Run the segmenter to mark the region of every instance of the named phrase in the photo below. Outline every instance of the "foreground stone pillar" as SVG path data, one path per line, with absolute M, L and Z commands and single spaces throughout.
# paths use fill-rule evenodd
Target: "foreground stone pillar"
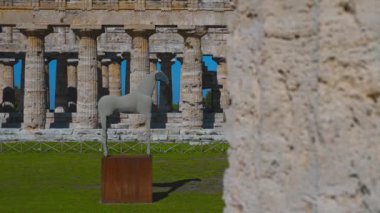
M 77 94 L 77 71 L 78 59 L 67 59 L 67 98 L 68 108 L 68 112 L 76 112 Z
M 56 103 L 55 108 L 55 112 L 64 113 L 62 112 L 67 112 L 68 103 L 67 100 L 68 77 L 67 68 L 67 63 L 66 65 L 67 60 L 65 56 L 61 55 L 58 58 L 57 62 L 56 83 L 56 100 L 55 98 Z
M 203 120 L 202 92 L 202 64 L 201 41 L 201 37 L 207 33 L 207 29 L 202 27 L 198 27 L 192 30 L 179 30 L 179 33 L 183 36 L 185 40 L 183 61 L 181 75 L 181 107 L 182 111 L 183 125 L 190 128 L 202 128 Z
M 77 105 L 77 122 L 79 128 L 96 128 L 98 124 L 97 105 L 98 92 L 97 69 L 97 42 L 96 37 L 100 34 L 100 30 L 77 30 L 76 33 L 80 36 L 79 49 L 79 58 L 77 74 L 78 86 L 77 90 L 78 94 Z
M 47 97 L 46 78 L 44 56 L 44 38 L 48 31 L 43 29 L 29 30 L 21 30 L 27 37 L 27 47 L 25 61 L 25 76 L 24 101 L 23 114 L 24 118 L 23 128 L 30 129 L 41 128 L 45 128 L 46 117 L 47 103 Z
M 229 20 L 229 27 L 233 36 L 229 37 L 228 67 L 231 73 L 228 77 L 228 85 L 232 98 L 232 103 L 227 112 L 225 134 L 230 144 L 229 155 L 229 167 L 226 171 L 224 181 L 225 212 L 293 212 L 297 213 L 352 212 L 379 212 L 380 180 L 380 145 L 379 140 L 380 98 L 379 45 L 374 40 L 380 36 L 380 27 L 372 21 L 379 13 L 380 2 L 376 0 L 354 1 L 323 0 L 319 1 L 285 0 L 270 0 L 262 1 L 249 0 L 237 2 L 234 19 Z
M 171 70 L 172 63 L 173 65 L 172 59 L 174 59 L 175 55 L 170 53 L 162 53 L 157 55 L 161 60 L 161 71 L 165 73 L 168 78 L 170 83 L 169 85 L 165 85 L 164 83 L 160 84 L 160 98 L 159 107 L 160 111 L 162 111 L 166 112 L 171 111 L 172 107 L 172 79 L 171 74 L 172 68 Z
M 132 48 L 130 64 L 130 93 L 136 90 L 142 79 L 150 72 L 149 57 L 149 36 L 155 31 L 151 30 L 127 30 L 128 34 L 132 36 Z
M 116 56 L 111 58 L 111 62 L 109 66 L 109 94 L 115 96 L 121 96 L 121 84 L 120 80 L 121 76 L 121 58 L 120 58 Z
M 156 72 L 157 70 L 157 60 L 158 62 L 157 58 L 151 58 L 150 61 L 150 73 Z M 153 92 L 152 96 L 153 102 L 153 104 L 157 106 L 158 102 L 157 91 L 157 84 L 156 87 Z
M 14 111 L 15 107 L 15 98 L 14 79 L 14 75 L 13 70 L 14 72 L 13 66 L 16 62 L 16 60 L 14 59 L 5 59 L 1 60 L 0 59 L 0 64 L 1 64 L 0 68 L 1 76 L 1 92 L 0 90 L 1 95 L 0 104 L 1 102 L 2 111 L 6 112 L 10 112 Z

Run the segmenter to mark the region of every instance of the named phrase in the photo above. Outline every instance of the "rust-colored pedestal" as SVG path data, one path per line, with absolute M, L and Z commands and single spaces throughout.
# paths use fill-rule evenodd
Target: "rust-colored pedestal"
M 102 180 L 102 203 L 152 203 L 152 157 L 149 155 L 142 155 L 140 156 L 115 156 L 103 157 L 102 162 L 101 174 Z

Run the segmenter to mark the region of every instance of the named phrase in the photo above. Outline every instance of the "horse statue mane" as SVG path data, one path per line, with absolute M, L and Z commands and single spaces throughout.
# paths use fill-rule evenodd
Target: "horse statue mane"
M 98 103 L 98 112 L 101 124 L 102 130 L 102 141 L 103 153 L 105 157 L 109 155 L 108 151 L 107 138 L 107 117 L 115 112 L 128 113 L 137 113 L 144 114 L 146 118 L 145 125 L 146 131 L 148 132 L 147 137 L 148 144 L 147 145 L 147 154 L 150 154 L 150 142 L 149 144 L 150 136 L 150 127 L 152 104 L 153 104 L 152 95 L 154 90 L 156 86 L 156 82 L 159 81 L 169 85 L 169 80 L 167 76 L 162 72 L 155 72 L 147 75 L 141 82 L 136 90 L 124 96 L 114 96 L 108 95 L 101 97 Z

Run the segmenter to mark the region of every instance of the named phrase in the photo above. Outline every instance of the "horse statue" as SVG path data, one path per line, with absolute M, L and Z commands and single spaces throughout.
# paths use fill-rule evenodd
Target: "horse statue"
M 169 81 L 168 77 L 162 72 L 155 72 L 147 75 L 141 82 L 136 91 L 134 91 L 124 96 L 112 96 L 108 95 L 101 97 L 98 103 L 98 111 L 101 123 L 102 131 L 102 139 L 103 153 L 106 158 L 108 156 L 107 135 L 107 117 L 115 112 L 128 113 L 137 113 L 144 114 L 146 118 L 145 126 L 147 133 L 147 154 L 150 154 L 150 144 L 149 140 L 150 136 L 150 127 L 152 104 L 153 104 L 152 97 L 153 92 L 156 86 L 156 81 L 163 82 L 168 85 Z

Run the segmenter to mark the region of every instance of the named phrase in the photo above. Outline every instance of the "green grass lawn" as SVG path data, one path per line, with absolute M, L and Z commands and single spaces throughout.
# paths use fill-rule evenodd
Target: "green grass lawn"
M 222 182 L 224 170 L 227 166 L 226 153 L 169 153 L 153 155 L 154 197 L 155 202 L 151 204 L 133 204 L 105 205 L 100 203 L 100 167 L 101 153 L 56 153 L 52 152 L 42 153 L 10 153 L 0 153 L 0 212 L 69 212 L 73 213 L 80 212 L 195 212 L 222 212 L 224 205 L 222 198 Z

